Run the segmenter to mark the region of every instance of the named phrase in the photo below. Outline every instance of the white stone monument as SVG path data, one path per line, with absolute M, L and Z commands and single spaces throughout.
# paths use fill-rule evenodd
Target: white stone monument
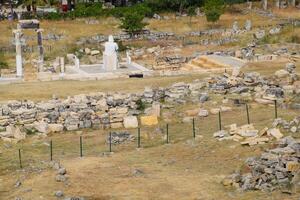
M 126 64 L 129 65 L 130 65 L 132 61 L 129 51 L 126 51 Z
M 108 39 L 108 43 L 107 41 L 104 46 L 105 46 L 105 50 L 103 54 L 103 65 L 105 70 L 110 71 L 116 70 L 118 67 L 118 60 L 117 53 L 118 47 L 117 43 L 115 43 L 112 35 L 110 35 Z

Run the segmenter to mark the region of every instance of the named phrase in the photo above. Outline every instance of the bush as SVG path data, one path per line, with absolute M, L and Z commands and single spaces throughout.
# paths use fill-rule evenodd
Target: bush
M 63 14 L 59 13 L 47 13 L 46 15 L 45 13 L 42 17 L 43 19 L 54 20 L 59 20 L 63 18 Z
M 122 23 L 120 27 L 124 29 L 131 34 L 133 34 L 142 30 L 147 24 L 143 22 L 142 22 L 144 18 L 144 15 L 136 11 L 132 11 L 134 12 L 129 12 L 125 13 L 124 17 L 121 18 L 121 23 Z
M 140 99 L 136 102 L 137 106 L 137 110 L 142 111 L 144 111 L 146 107 L 146 104 Z
M 206 0 L 205 3 L 204 7 L 204 11 L 206 15 L 207 21 L 210 22 L 214 22 L 218 21 L 221 15 L 223 14 L 224 10 L 224 0 Z
M 3 54 L 0 54 L 0 78 L 1 76 L 1 69 L 5 69 L 9 68 L 8 63 L 5 61 L 4 56 Z

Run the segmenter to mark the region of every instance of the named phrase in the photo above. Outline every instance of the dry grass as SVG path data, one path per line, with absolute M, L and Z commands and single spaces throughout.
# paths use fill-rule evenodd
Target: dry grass
M 94 92 L 107 92 L 112 91 L 131 92 L 142 91 L 145 86 L 159 87 L 159 86 L 163 87 L 171 85 L 173 83 L 182 81 L 189 82 L 195 79 L 202 79 L 210 74 L 195 74 L 193 75 L 186 75 L 167 77 L 151 77 L 140 79 L 123 79 L 91 81 L 63 81 L 41 82 L 29 82 L 14 84 L 2 85 L 0 83 L 0 102 L 4 102 L 10 100 L 16 100 L 14 99 L 22 100 L 26 99 L 35 101 L 40 100 L 46 100 L 52 98 L 53 95 L 63 98 L 73 95 Z M 283 69 L 288 60 L 275 60 L 277 61 L 265 62 L 261 62 L 249 63 L 244 69 L 244 71 L 256 71 L 261 73 L 264 75 L 272 75 L 276 70 Z M 298 72 L 300 73 L 300 60 L 296 64 Z M 189 52 L 187 48 L 187 53 Z
M 26 99 L 35 100 L 43 100 L 51 98 L 53 94 L 59 97 L 65 98 L 65 97 L 74 95 L 78 94 L 94 92 L 101 92 L 118 91 L 123 92 L 142 91 L 145 86 L 151 86 L 156 87 L 161 86 L 163 87 L 171 84 L 175 82 L 186 81 L 190 81 L 196 78 L 202 78 L 204 75 L 193 75 L 166 77 L 152 77 L 140 79 L 119 79 L 111 80 L 89 81 L 63 81 L 41 82 L 29 82 L 25 83 L 4 85 L 0 85 L 0 101 L 4 101 L 16 99 L 22 100 Z
M 266 199 L 279 200 L 283 199 L 296 200 L 298 194 L 288 195 L 279 192 L 263 193 L 255 191 L 242 193 L 223 187 L 220 183 L 223 177 L 231 173 L 242 166 L 246 158 L 258 155 L 271 145 L 259 145 L 252 147 L 245 147 L 233 141 L 218 142 L 211 136 L 218 128 L 216 115 L 211 115 L 207 118 L 196 120 L 197 134 L 199 138 L 194 141 L 192 137 L 192 125 L 188 123 L 180 123 L 176 117 L 169 128 L 171 145 L 163 145 L 165 131 L 158 133 L 158 126 L 163 130 L 166 124 L 162 123 L 155 127 L 142 127 L 142 143 L 143 149 L 136 151 L 136 142 L 112 147 L 115 154 L 108 157 L 99 156 L 103 152 L 107 151 L 108 147 L 104 142 L 108 131 L 96 130 L 86 130 L 83 134 L 83 140 L 84 158 L 79 159 L 79 132 L 73 133 L 54 134 L 46 138 L 31 136 L 21 143 L 6 149 L 2 144 L 0 150 L 4 153 L 0 160 L 2 186 L 0 190 L 0 198 L 4 200 L 19 196 L 28 199 L 34 200 L 41 197 L 48 200 L 56 199 L 52 194 L 57 190 L 63 190 L 67 196 L 71 195 L 84 196 L 90 199 L 203 199 L 231 199 L 235 200 Z M 54 159 L 61 161 L 68 171 L 69 180 L 67 185 L 55 182 L 55 171 L 47 168 L 45 163 L 49 160 L 49 148 L 46 144 L 52 139 L 54 146 Z M 251 105 L 250 113 L 251 119 L 257 128 L 262 128 L 271 124 L 273 116 L 273 107 L 256 105 Z M 244 107 L 234 107 L 234 111 L 222 114 L 223 125 L 234 123 L 241 125 L 246 122 Z M 23 165 L 26 170 L 18 170 L 17 148 L 23 148 Z M 289 119 L 298 114 L 292 110 L 279 110 L 280 116 Z M 177 107 L 176 111 L 180 113 L 184 110 L 198 107 L 194 105 L 188 104 L 183 106 Z M 141 169 L 145 173 L 140 176 L 133 176 L 133 169 Z M 14 188 L 15 180 L 22 180 L 22 185 L 18 188 Z M 214 105 L 209 103 L 203 106 L 208 108 Z M 129 130 L 132 134 L 136 135 L 136 130 Z
M 287 195 L 279 192 L 265 193 L 254 191 L 242 193 L 223 187 L 220 183 L 223 177 L 240 168 L 247 157 L 258 155 L 265 149 L 269 148 L 269 144 L 252 147 L 243 147 L 238 143 L 231 141 L 218 142 L 212 137 L 212 133 L 218 129 L 217 116 L 213 115 L 203 119 L 196 119 L 197 133 L 198 137 L 195 142 L 192 138 L 192 124 L 181 122 L 181 113 L 188 109 L 196 108 L 200 105 L 189 104 L 177 106 L 174 110 L 166 110 L 162 112 L 174 112 L 169 131 L 172 145 L 164 145 L 165 123 L 161 121 L 158 126 L 150 127 L 142 127 L 142 143 L 143 149 L 136 151 L 136 142 L 117 146 L 113 146 L 114 155 L 107 157 L 99 156 L 108 149 L 105 139 L 109 130 L 87 130 L 49 135 L 48 137 L 29 136 L 25 141 L 7 148 L 0 141 L 0 199 L 5 200 L 20 196 L 26 199 L 35 199 L 40 198 L 52 200 L 54 191 L 63 190 L 67 196 L 71 195 L 84 196 L 90 199 L 216 199 L 248 200 L 257 199 L 283 200 L 282 199 L 297 200 L 297 194 Z M 26 83 L 18 85 L 1 86 L 1 100 L 24 98 L 37 100 L 49 98 L 54 91 L 61 97 L 81 93 L 87 93 L 93 91 L 131 91 L 142 90 L 145 85 L 152 86 L 165 86 L 178 81 L 190 81 L 195 78 L 203 78 L 204 74 L 192 76 L 167 77 L 86 82 L 76 82 Z M 254 104 L 250 104 L 250 114 L 251 122 L 259 129 L 271 125 L 274 117 L 273 107 Z M 49 147 L 47 143 L 52 139 L 54 146 L 54 159 L 61 161 L 68 171 L 70 183 L 66 185 L 55 182 L 55 171 L 48 169 L 46 164 L 49 159 Z M 246 115 L 244 107 L 236 107 L 230 104 L 235 110 L 221 114 L 223 126 L 234 123 L 241 125 L 246 123 Z M 263 74 L 268 75 L 283 67 L 286 61 L 251 63 L 245 70 L 249 71 L 258 71 Z M 293 110 L 279 109 L 279 116 L 288 120 L 300 114 Z M 205 104 L 204 108 L 216 107 L 215 101 L 220 105 L 223 96 L 211 94 L 212 100 Z M 24 170 L 18 170 L 17 148 L 22 148 Z M 83 136 L 84 159 L 79 159 L 79 135 Z M 132 172 L 135 168 L 143 171 L 144 175 L 135 177 Z M 13 187 L 17 180 L 22 180 L 22 186 L 18 188 Z M 134 129 L 129 131 L 136 136 L 138 132 Z
M 295 8 L 288 8 L 286 9 L 273 9 L 273 13 L 274 13 L 278 16 L 284 18 L 289 18 L 300 19 L 300 13 L 299 9 Z
M 205 16 L 201 17 L 192 17 L 192 19 L 190 22 L 190 17 L 182 17 L 179 19 L 175 19 L 174 15 L 165 14 L 171 18 L 168 20 L 159 20 L 151 19 L 148 26 L 151 30 L 162 31 L 173 32 L 178 34 L 182 34 L 187 32 L 205 30 L 211 28 L 211 26 L 206 20 Z M 272 19 L 262 17 L 252 13 L 246 15 L 225 13 L 225 14 L 221 16 L 220 20 L 218 22 L 218 27 L 228 28 L 232 27 L 234 21 L 238 21 L 241 28 L 244 26 L 246 19 L 251 19 L 253 27 L 272 25 L 276 23 L 276 20 L 270 20 Z

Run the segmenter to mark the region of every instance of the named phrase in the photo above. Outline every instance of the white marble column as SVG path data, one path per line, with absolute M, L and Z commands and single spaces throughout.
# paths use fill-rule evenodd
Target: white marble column
M 61 74 L 64 74 L 65 72 L 65 66 L 64 57 L 60 57 L 59 61 L 60 59 L 60 70 Z
M 22 52 L 21 41 L 22 31 L 19 29 L 15 29 L 17 30 L 13 30 L 14 35 L 15 39 L 16 51 L 16 76 L 19 77 L 23 77 L 23 69 L 22 56 Z
M 275 0 L 275 7 L 279 9 L 280 7 L 280 0 Z
M 251 11 L 252 7 L 252 1 L 248 1 L 247 3 L 248 7 L 248 9 L 250 9 Z
M 263 10 L 267 10 L 268 4 L 268 0 L 262 0 L 262 4 Z

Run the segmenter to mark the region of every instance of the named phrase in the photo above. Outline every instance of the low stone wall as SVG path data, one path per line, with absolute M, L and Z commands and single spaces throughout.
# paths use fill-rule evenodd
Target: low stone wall
M 274 76 L 268 77 L 261 76 L 259 73 L 252 72 L 243 74 L 235 69 L 231 75 L 225 73 L 222 75 L 209 78 L 202 81 L 196 80 L 191 83 L 176 83 L 166 88 L 155 88 L 147 87 L 143 92 L 137 93 L 104 93 L 100 92 L 94 93 L 77 95 L 66 99 L 62 99 L 54 98 L 48 101 L 39 102 L 35 102 L 27 100 L 23 101 L 10 101 L 5 104 L 0 105 L 0 137 L 4 138 L 14 137 L 14 131 L 12 127 L 16 126 L 21 127 L 28 132 L 39 132 L 43 133 L 58 132 L 65 130 L 72 131 L 84 128 L 128 128 L 135 128 L 139 125 L 137 117 L 141 115 L 151 116 L 148 118 L 141 118 L 141 125 L 156 124 L 160 112 L 161 102 L 168 104 L 183 104 L 189 101 L 195 103 L 202 103 L 208 100 L 208 91 L 219 94 L 233 94 L 240 95 L 241 98 L 245 97 L 250 101 L 255 101 L 262 104 L 273 104 L 275 99 L 280 104 L 284 102 L 283 99 L 291 95 L 300 95 L 300 87 L 298 76 L 295 72 L 296 65 L 288 63 L 285 69 L 277 71 Z M 150 106 L 145 110 L 145 104 Z M 17 135 L 20 135 L 17 130 Z
M 64 99 L 54 98 L 48 101 L 38 102 L 37 103 L 28 100 L 20 101 L 14 100 L 0 106 L 0 130 L 5 131 L 6 127 L 13 125 L 19 125 L 28 130 L 34 130 L 42 133 L 55 132 L 59 132 L 64 130 L 71 131 L 77 130 L 83 128 L 119 128 L 124 127 L 124 119 L 130 116 L 137 116 L 143 113 L 142 109 L 140 107 L 144 104 L 153 104 L 153 109 L 160 110 L 160 104 L 157 102 L 164 100 L 170 102 L 183 102 L 186 97 L 193 91 L 204 86 L 203 83 L 187 84 L 183 83 L 177 83 L 168 88 L 159 88 L 155 89 L 151 88 L 146 88 L 144 92 L 140 93 L 132 93 L 128 94 L 122 93 L 104 93 L 100 92 L 96 93 L 78 95 Z M 127 119 L 127 123 L 134 123 L 136 128 L 138 125 L 135 120 Z M 151 110 L 148 110 L 148 115 L 153 115 Z M 159 115 L 160 111 L 155 111 L 156 115 Z M 196 87 L 197 84 L 201 84 L 201 87 Z M 159 104 L 159 109 L 155 105 Z M 133 127 L 130 124 L 126 126 Z

